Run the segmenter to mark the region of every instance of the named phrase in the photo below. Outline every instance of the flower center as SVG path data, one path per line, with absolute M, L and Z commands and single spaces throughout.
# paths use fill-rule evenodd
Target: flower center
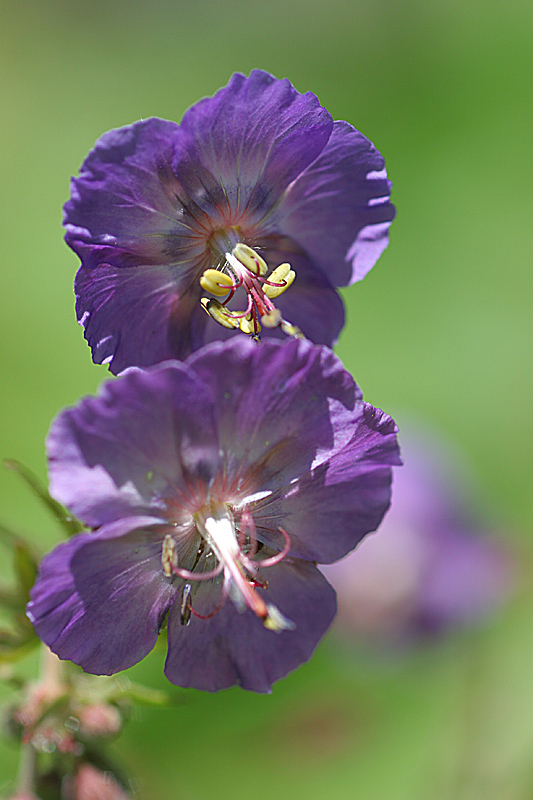
M 265 589 L 269 585 L 258 577 L 259 568 L 270 567 L 282 561 L 290 550 L 290 540 L 287 533 L 280 529 L 285 541 L 283 548 L 275 555 L 266 559 L 252 560 L 259 549 L 252 516 L 246 511 L 242 512 L 239 532 L 237 533 L 233 515 L 228 505 L 224 503 L 211 502 L 194 515 L 196 529 L 217 560 L 217 567 L 207 572 L 197 573 L 180 567 L 177 541 L 168 533 L 163 542 L 161 560 L 163 572 L 168 577 L 176 575 L 188 581 L 183 589 L 181 615 L 182 623 L 187 625 L 191 614 L 206 619 L 215 615 L 229 596 L 240 613 L 249 608 L 262 620 L 265 627 L 278 633 L 285 629 L 294 629 L 294 623 L 284 617 L 275 605 L 266 602 L 258 592 L 257 587 Z M 213 611 L 206 615 L 199 614 L 192 606 L 190 601 L 191 587 L 189 582 L 211 580 L 223 573 L 223 582 L 221 600 Z
M 228 296 L 223 302 L 213 298 L 202 297 L 201 303 L 206 312 L 217 322 L 226 328 L 239 329 L 243 332 L 257 338 L 262 326 L 269 328 L 280 327 L 286 334 L 303 338 L 301 331 L 294 325 L 283 319 L 281 312 L 272 301 L 290 287 L 296 276 L 289 263 L 281 264 L 266 277 L 268 270 L 267 264 L 257 252 L 239 241 L 231 250 L 224 250 L 224 261 L 220 268 L 205 270 L 199 281 L 203 289 L 218 297 Z M 229 302 L 239 288 L 243 288 L 247 296 L 247 307 L 241 311 L 234 311 L 227 308 Z

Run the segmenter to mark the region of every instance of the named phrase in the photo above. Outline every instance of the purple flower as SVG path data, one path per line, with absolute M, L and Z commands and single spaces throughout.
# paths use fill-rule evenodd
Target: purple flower
M 338 592 L 339 610 L 334 632 L 341 638 L 380 646 L 404 646 L 429 635 L 475 623 L 489 616 L 509 593 L 513 580 L 513 565 L 510 557 L 501 544 L 472 518 L 472 501 L 465 492 L 469 484 L 468 475 L 463 475 L 461 463 L 433 436 L 402 436 L 402 455 L 405 465 L 395 475 L 392 506 L 378 532 L 365 540 L 357 550 L 342 561 L 322 569 Z
M 300 340 L 264 342 L 261 348 L 241 337 L 229 343 L 212 343 L 183 362 L 166 363 L 149 371 L 134 369 L 104 386 L 100 394 L 59 415 L 48 436 L 51 493 L 95 531 L 76 535 L 45 557 L 27 610 L 39 636 L 63 659 L 70 659 L 92 674 L 111 674 L 136 664 L 151 650 L 168 616 L 169 649 L 165 670 L 172 683 L 213 691 L 236 684 L 255 691 L 269 691 L 272 683 L 307 659 L 336 614 L 335 594 L 316 566 L 342 557 L 379 524 L 390 500 L 391 465 L 399 462 L 394 423 L 387 415 L 362 402 L 360 390 L 330 350 Z
M 248 78 L 238 73 L 214 97 L 203 99 L 185 113 L 181 124 L 154 118 L 106 133 L 96 144 L 72 182 L 71 198 L 65 205 L 66 240 L 82 261 L 75 283 L 77 314 L 96 363 L 108 363 L 114 375 L 131 366 L 149 366 L 171 358 L 183 359 L 208 341 L 224 338 L 237 330 L 257 337 L 261 327 L 270 333 L 303 334 L 316 343 L 333 345 L 344 323 L 343 303 L 334 289 L 364 278 L 388 243 L 387 232 L 394 215 L 384 161 L 372 143 L 345 121 L 334 121 L 312 93 L 300 94 L 288 82 L 256 69 Z

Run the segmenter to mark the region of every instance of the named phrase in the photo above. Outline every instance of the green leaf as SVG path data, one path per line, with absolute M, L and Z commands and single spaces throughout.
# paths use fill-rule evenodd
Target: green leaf
M 33 493 L 46 507 L 53 515 L 60 524 L 67 536 L 71 536 L 84 530 L 85 529 L 82 523 L 72 515 L 59 503 L 53 499 L 37 477 L 32 471 L 20 462 L 10 459 L 3 461 L 4 466 L 18 474 L 30 488 Z
M 173 705 L 177 703 L 177 697 L 171 695 L 166 692 L 148 687 L 138 683 L 130 683 L 129 681 L 109 696 L 108 699 L 119 704 L 121 700 L 128 700 L 137 705 L 157 707 L 161 707 Z
M 37 646 L 40 642 L 34 631 L 32 625 L 27 625 L 23 630 L 15 632 L 4 630 L 0 630 L 0 665 L 9 663 L 20 660 L 28 654 L 33 648 Z
M 19 612 L 24 611 L 27 599 L 23 597 L 20 591 L 2 582 L 0 585 L 0 606 L 12 612 Z
M 34 584 L 37 575 L 38 565 L 37 560 L 29 547 L 24 542 L 19 539 L 15 544 L 14 551 L 14 566 L 16 575 L 24 598 L 29 600 L 29 593 Z

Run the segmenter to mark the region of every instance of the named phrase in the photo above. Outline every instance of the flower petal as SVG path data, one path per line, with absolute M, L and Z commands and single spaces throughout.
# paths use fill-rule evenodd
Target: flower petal
M 179 254 L 191 249 L 190 255 L 198 254 L 187 213 L 177 196 L 174 177 L 170 167 L 175 148 L 175 143 L 181 134 L 179 124 L 154 118 L 103 134 L 80 168 L 80 176 L 71 181 L 71 198 L 65 206 L 66 241 L 88 267 L 104 262 L 118 266 L 144 264 L 167 264 L 179 261 Z M 172 246 L 179 242 L 178 250 Z
M 291 539 L 291 555 L 323 563 L 330 563 L 342 557 L 352 550 L 365 535 L 377 528 L 389 506 L 392 474 L 391 466 L 400 464 L 395 423 L 389 416 L 365 403 L 363 415 L 356 425 L 351 441 L 326 462 L 313 469 L 301 478 L 258 502 L 252 509 L 259 539 L 279 549 L 279 526 L 284 527 Z
M 347 122 L 336 121 L 328 143 L 319 157 L 288 187 L 275 214 L 276 224 L 279 231 L 291 237 L 304 249 L 315 264 L 324 271 L 334 286 L 346 285 L 364 277 L 374 264 L 388 243 L 387 231 L 396 211 L 389 201 L 391 183 L 386 178 L 383 158 L 371 142 Z
M 345 321 L 344 305 L 340 296 L 333 287 L 325 273 L 317 269 L 306 255 L 301 252 L 295 252 L 288 247 L 284 249 L 270 249 L 265 250 L 267 263 L 275 265 L 288 261 L 296 273 L 296 279 L 290 288 L 275 300 L 275 304 L 282 313 L 284 319 L 300 328 L 304 335 L 313 342 L 331 347 L 336 343 Z M 285 336 L 278 328 L 271 329 L 263 328 L 261 334 Z M 283 240 L 278 243 L 278 247 L 282 248 L 285 244 Z
M 242 614 L 238 613 L 231 601 L 227 601 L 215 616 L 207 620 L 192 617 L 188 628 L 181 625 L 177 606 L 172 610 L 169 620 L 169 650 L 165 670 L 168 680 L 180 686 L 215 691 L 235 685 L 257 692 L 269 692 L 273 683 L 307 660 L 333 620 L 336 610 L 335 593 L 314 564 L 287 559 L 280 564 L 265 571 L 268 587 L 264 594 L 266 602 L 275 604 L 283 615 L 295 623 L 296 629 L 275 633 L 264 628 L 261 621 L 248 609 Z M 209 586 L 199 585 L 198 594 L 209 593 Z
M 249 77 L 239 74 L 233 75 L 228 85 L 212 97 L 201 100 L 186 112 L 181 125 L 188 136 L 187 144 L 174 160 L 173 168 L 179 180 L 201 208 L 212 213 L 213 201 L 219 204 L 223 218 L 237 222 L 240 214 L 258 215 L 266 212 L 292 180 L 321 153 L 329 138 L 332 127 L 331 116 L 312 93 L 299 94 L 287 79 L 279 80 L 260 70 L 254 70 Z M 205 169 L 206 176 L 201 175 L 200 165 Z
M 104 384 L 98 397 L 82 399 L 78 405 L 61 413 L 52 425 L 47 442 L 49 455 L 50 493 L 90 526 L 97 526 L 124 516 L 165 513 L 165 498 L 172 496 L 177 505 L 183 492 L 190 493 L 196 488 L 203 493 L 218 469 L 219 456 L 212 401 L 207 388 L 186 365 L 175 362 L 148 372 L 132 370 L 118 379 Z
M 184 358 L 202 342 L 195 342 L 191 327 L 191 316 L 199 305 L 200 289 L 194 273 L 187 281 L 183 274 L 179 281 L 171 268 L 159 266 L 115 267 L 107 263 L 91 268 L 81 267 L 76 278 L 75 287 L 77 299 L 76 306 L 78 320 L 85 330 L 85 337 L 91 347 L 94 363 L 108 363 L 112 373 L 117 374 L 132 366 L 149 366 L 173 358 Z
M 211 389 L 216 409 L 219 441 L 225 460 L 225 476 L 244 496 L 258 490 L 273 489 L 290 481 L 331 455 L 332 451 L 342 446 L 351 436 L 354 424 L 362 412 L 360 391 L 335 355 L 329 350 L 302 340 L 281 341 L 265 340 L 259 347 L 252 341 L 238 337 L 227 343 L 214 343 L 193 354 L 186 362 Z
M 146 656 L 154 646 L 161 626 L 175 595 L 175 589 L 170 581 L 164 577 L 161 567 L 161 550 L 163 534 L 151 528 L 159 520 L 148 517 L 135 517 L 106 526 L 97 533 L 82 533 L 59 545 L 43 559 L 28 607 L 28 616 L 33 623 L 37 634 L 60 658 L 71 660 L 93 674 L 112 674 L 131 666 Z

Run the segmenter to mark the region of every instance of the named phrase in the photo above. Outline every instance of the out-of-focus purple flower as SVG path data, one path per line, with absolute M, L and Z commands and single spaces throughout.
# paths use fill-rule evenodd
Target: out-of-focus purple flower
M 403 646 L 444 629 L 468 625 L 488 617 L 508 595 L 513 582 L 514 566 L 509 554 L 498 541 L 479 526 L 473 518 L 461 464 L 435 438 L 402 436 L 402 459 L 405 465 L 394 475 L 393 502 L 378 532 L 367 538 L 355 552 L 336 564 L 322 569 L 337 591 L 339 608 L 334 632 L 346 641 L 356 641 L 381 646 Z
M 394 421 L 362 401 L 360 391 L 331 350 L 301 340 L 267 341 L 260 347 L 240 337 L 228 343 L 212 343 L 182 362 L 167 363 L 149 371 L 134 369 L 104 386 L 100 395 L 60 414 L 48 436 L 51 494 L 96 531 L 75 536 L 44 558 L 27 610 L 38 634 L 54 652 L 96 674 L 111 674 L 136 664 L 152 649 L 168 615 L 169 650 L 165 670 L 172 683 L 213 691 L 236 684 L 255 691 L 269 691 L 272 683 L 307 659 L 331 622 L 336 610 L 335 594 L 318 569 L 315 562 L 329 563 L 348 553 L 366 533 L 376 528 L 389 504 L 392 465 L 399 462 Z
M 182 359 L 208 341 L 223 338 L 236 330 L 256 336 L 261 326 L 270 333 L 303 334 L 318 344 L 333 345 L 344 323 L 343 304 L 334 287 L 344 286 L 360 279 L 370 270 L 388 243 L 387 231 L 394 215 L 383 158 L 368 139 L 346 122 L 334 121 L 313 93 L 299 94 L 287 79 L 279 80 L 257 69 L 248 77 L 238 73 L 213 97 L 203 99 L 187 111 L 180 124 L 153 117 L 107 133 L 99 139 L 72 183 L 71 198 L 65 205 L 66 240 L 83 262 L 76 278 L 77 314 L 96 363 L 107 363 L 115 375 L 130 366 L 149 366 L 171 358 Z

